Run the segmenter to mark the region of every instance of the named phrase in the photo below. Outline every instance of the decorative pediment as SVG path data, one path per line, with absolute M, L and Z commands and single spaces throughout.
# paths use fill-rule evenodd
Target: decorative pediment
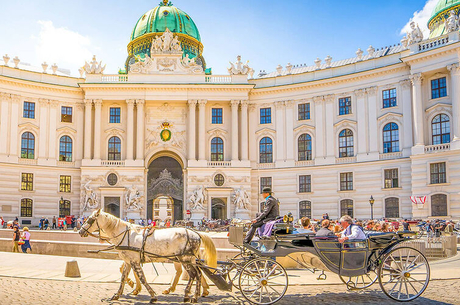
M 257 135 L 272 135 L 276 134 L 276 130 L 269 128 L 263 128 L 257 131 L 256 132 Z
M 354 128 L 358 122 L 347 119 L 344 119 L 334 124 L 335 129 L 336 128 L 343 128 L 350 127 Z
M 389 112 L 381 116 L 377 119 L 380 125 L 385 125 L 390 122 L 395 122 L 402 123 L 403 114 L 393 112 Z
M 452 108 L 452 105 L 450 104 L 442 103 L 438 103 L 430 107 L 425 110 L 426 113 L 432 113 L 433 111 L 440 112 L 446 112 L 450 113 Z
M 110 136 L 121 136 L 125 131 L 123 129 L 114 127 L 112 128 L 106 129 L 104 132 Z
M 210 137 L 222 137 L 226 135 L 227 133 L 227 131 L 221 128 L 215 128 L 210 130 L 209 129 L 208 133 Z
M 38 132 L 39 128 L 38 126 L 30 122 L 27 122 L 23 123 L 18 125 L 18 126 L 21 131 L 24 130 L 29 129 L 27 130 L 32 130 Z
M 315 130 L 315 126 L 310 125 L 306 124 L 303 124 L 299 126 L 295 128 L 294 127 L 294 132 L 309 131 L 313 131 Z
M 61 127 L 56 129 L 56 130 L 58 134 L 65 133 L 74 133 L 78 132 L 73 128 L 68 127 L 70 126 L 65 126 Z

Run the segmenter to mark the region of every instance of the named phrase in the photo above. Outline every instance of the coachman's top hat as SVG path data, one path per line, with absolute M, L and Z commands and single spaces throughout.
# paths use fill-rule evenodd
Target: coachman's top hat
M 270 187 L 265 187 L 262 189 L 262 193 L 267 193 L 271 194 L 272 192 L 272 191 Z

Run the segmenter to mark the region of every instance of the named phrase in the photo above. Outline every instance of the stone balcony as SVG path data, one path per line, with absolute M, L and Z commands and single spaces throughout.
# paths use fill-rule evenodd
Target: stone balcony
M 20 158 L 19 157 L 18 162 L 19 164 L 32 165 L 37 165 L 37 159 Z
M 386 160 L 402 158 L 403 156 L 402 152 L 393 152 L 389 153 L 385 153 L 379 154 L 379 160 Z
M 275 163 L 257 163 L 257 168 L 260 169 L 270 169 L 275 168 Z
M 125 166 L 125 161 L 121 160 L 102 160 L 101 162 L 101 166 L 117 166 L 115 167 Z
M 111 74 L 113 75 L 105 74 L 88 74 L 86 77 L 85 83 L 91 84 L 108 83 L 130 83 L 134 84 L 145 83 L 157 84 L 164 83 L 179 84 L 177 83 L 190 84 L 248 84 L 248 80 L 247 75 L 213 75 L 197 74 L 199 75 L 191 74 L 186 75 L 176 74 Z
M 418 53 L 427 51 L 441 47 L 450 44 L 454 43 L 459 41 L 459 31 L 456 31 L 437 37 L 430 39 L 424 40 L 418 43 L 416 43 L 410 46 L 411 53 Z
M 222 168 L 231 167 L 231 161 L 208 161 L 207 164 L 208 167 L 217 168 Z
M 447 143 L 443 144 L 433 145 L 425 146 L 425 153 L 430 154 L 428 153 L 433 153 L 441 151 L 446 151 L 450 150 L 450 143 Z
M 296 167 L 304 167 L 311 166 L 315 165 L 315 164 L 314 160 L 306 160 L 304 161 L 296 161 L 295 164 Z
M 348 157 L 336 158 L 336 162 L 334 163 L 339 164 L 355 163 L 357 160 L 356 156 L 352 157 Z

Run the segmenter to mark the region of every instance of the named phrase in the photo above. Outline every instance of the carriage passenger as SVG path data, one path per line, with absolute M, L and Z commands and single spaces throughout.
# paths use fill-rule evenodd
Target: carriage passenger
M 302 228 L 295 229 L 294 233 L 298 233 L 296 234 L 303 233 L 315 233 L 316 231 L 313 224 L 312 224 L 310 219 L 306 217 L 302 217 L 300 221 L 302 226 Z
M 328 237 L 335 236 L 334 232 L 333 232 L 329 229 L 330 223 L 331 222 L 327 219 L 324 219 L 321 223 L 321 227 L 316 234 L 316 237 Z
M 362 228 L 357 225 L 353 224 L 353 221 L 351 217 L 347 215 L 345 215 L 340 218 L 340 222 L 341 226 L 345 229 L 341 232 L 341 237 L 338 239 L 340 243 L 342 243 L 346 241 L 361 240 L 366 239 L 366 237 L 362 229 Z

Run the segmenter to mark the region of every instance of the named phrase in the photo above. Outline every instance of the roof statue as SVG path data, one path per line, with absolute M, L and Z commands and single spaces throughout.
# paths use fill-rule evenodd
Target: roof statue
M 445 28 L 447 33 L 449 33 L 458 30 L 460 26 L 459 19 L 454 10 L 451 10 L 450 13 L 449 17 L 446 19 L 445 24 Z
M 413 20 L 410 24 L 411 29 L 408 33 L 407 31 L 407 45 L 410 45 L 421 42 L 423 39 L 423 34 L 418 25 Z
M 152 40 L 151 54 L 166 53 L 177 53 L 182 54 L 182 49 L 177 35 L 173 35 L 173 33 L 167 28 L 162 36 L 156 35 Z
M 96 55 L 93 55 L 92 61 L 88 64 L 85 60 L 85 65 L 81 68 L 88 74 L 102 74 L 104 71 L 106 67 L 106 65 L 102 66 L 102 61 L 101 61 L 98 63 L 96 59 Z
M 230 62 L 231 67 L 229 68 L 228 69 L 229 74 L 232 75 L 239 75 L 237 74 L 244 75 L 248 75 L 248 73 L 251 79 L 253 76 L 254 70 L 248 66 L 249 61 L 247 61 L 244 65 L 242 61 L 241 62 L 241 57 L 239 54 L 237 57 L 237 61 L 234 63 Z

